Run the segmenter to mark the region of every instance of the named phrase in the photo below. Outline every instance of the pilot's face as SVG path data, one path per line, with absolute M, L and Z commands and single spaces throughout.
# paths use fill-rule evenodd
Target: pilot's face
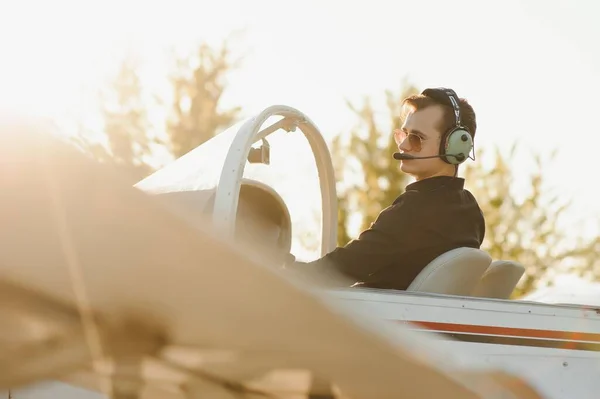
M 443 115 L 443 108 L 439 105 L 432 105 L 416 111 L 410 110 L 407 115 L 401 128 L 395 131 L 395 137 L 396 143 L 400 152 L 412 155 L 418 157 L 422 157 L 439 155 L 440 144 L 442 133 L 438 127 L 442 125 Z M 429 177 L 454 174 L 454 166 L 446 163 L 441 158 L 429 158 L 431 159 L 409 160 L 401 160 L 401 170 L 406 173 L 412 175 L 418 181 Z

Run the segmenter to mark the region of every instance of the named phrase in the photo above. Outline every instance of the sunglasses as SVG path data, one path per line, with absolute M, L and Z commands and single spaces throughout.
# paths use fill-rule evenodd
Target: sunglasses
M 422 137 L 417 134 L 413 133 L 408 133 L 400 129 L 394 129 L 394 137 L 395 141 L 398 146 L 408 138 L 410 147 L 411 147 L 411 151 L 420 152 L 422 148 L 422 141 L 426 139 Z

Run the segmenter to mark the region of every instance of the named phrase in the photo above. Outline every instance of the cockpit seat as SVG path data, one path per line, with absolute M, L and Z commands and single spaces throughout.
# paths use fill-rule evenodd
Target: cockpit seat
M 439 256 L 428 264 L 419 274 L 410 285 L 406 291 L 414 291 L 451 295 L 470 296 L 476 286 L 485 272 L 491 264 L 492 259 L 488 253 L 479 249 L 465 247 L 461 247 L 449 251 Z
M 281 256 L 290 252 L 292 239 L 292 225 L 289 210 L 280 195 L 272 187 L 257 181 L 244 178 L 241 183 L 240 192 L 236 217 L 234 238 L 237 243 L 252 250 L 273 256 Z M 212 222 L 212 212 L 214 207 L 215 189 L 203 190 L 175 191 L 154 195 L 169 209 L 187 222 L 201 228 L 206 228 L 206 224 Z
M 243 241 L 251 245 L 255 245 L 261 250 L 274 249 L 278 255 L 290 254 L 292 239 L 292 225 L 289 211 L 284 201 L 277 192 L 267 185 L 246 179 L 242 182 L 236 218 L 235 236 L 237 240 Z
M 517 262 L 505 260 L 497 260 L 492 262 L 490 266 L 481 279 L 473 291 L 472 296 L 481 297 L 501 299 L 509 299 L 516 286 L 523 275 L 525 271 L 524 266 Z

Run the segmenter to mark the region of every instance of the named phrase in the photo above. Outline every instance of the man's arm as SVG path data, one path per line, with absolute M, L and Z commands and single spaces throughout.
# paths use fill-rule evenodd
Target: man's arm
M 288 266 L 300 271 L 304 269 L 324 274 L 330 272 L 339 273 L 355 281 L 363 281 L 371 274 L 384 267 L 397 262 L 406 248 L 410 248 L 414 245 L 417 235 L 415 230 L 419 208 L 417 201 L 411 196 L 405 196 L 397 203 L 383 210 L 369 229 L 362 232 L 357 239 L 351 241 L 343 247 L 338 247 L 328 254 L 317 260 L 308 263 L 296 262 Z

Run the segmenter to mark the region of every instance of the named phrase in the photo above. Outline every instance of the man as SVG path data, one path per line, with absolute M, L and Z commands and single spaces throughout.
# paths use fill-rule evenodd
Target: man
M 464 189 L 464 179 L 457 177 L 458 165 L 468 158 L 471 151 L 476 130 L 476 118 L 473 109 L 466 100 L 460 98 L 449 88 L 426 89 L 422 94 L 409 97 L 402 102 L 402 127 L 394 132 L 399 151 L 393 156 L 401 162 L 401 170 L 414 177 L 415 182 L 408 185 L 405 192 L 380 213 L 370 228 L 362 232 L 358 238 L 317 260 L 307 263 L 292 260 L 285 267 L 298 272 L 318 273 L 323 278 L 341 276 L 364 287 L 405 290 L 424 267 L 438 256 L 454 248 L 463 247 L 480 248 L 485 232 L 484 218 L 476 200 L 470 192 Z

